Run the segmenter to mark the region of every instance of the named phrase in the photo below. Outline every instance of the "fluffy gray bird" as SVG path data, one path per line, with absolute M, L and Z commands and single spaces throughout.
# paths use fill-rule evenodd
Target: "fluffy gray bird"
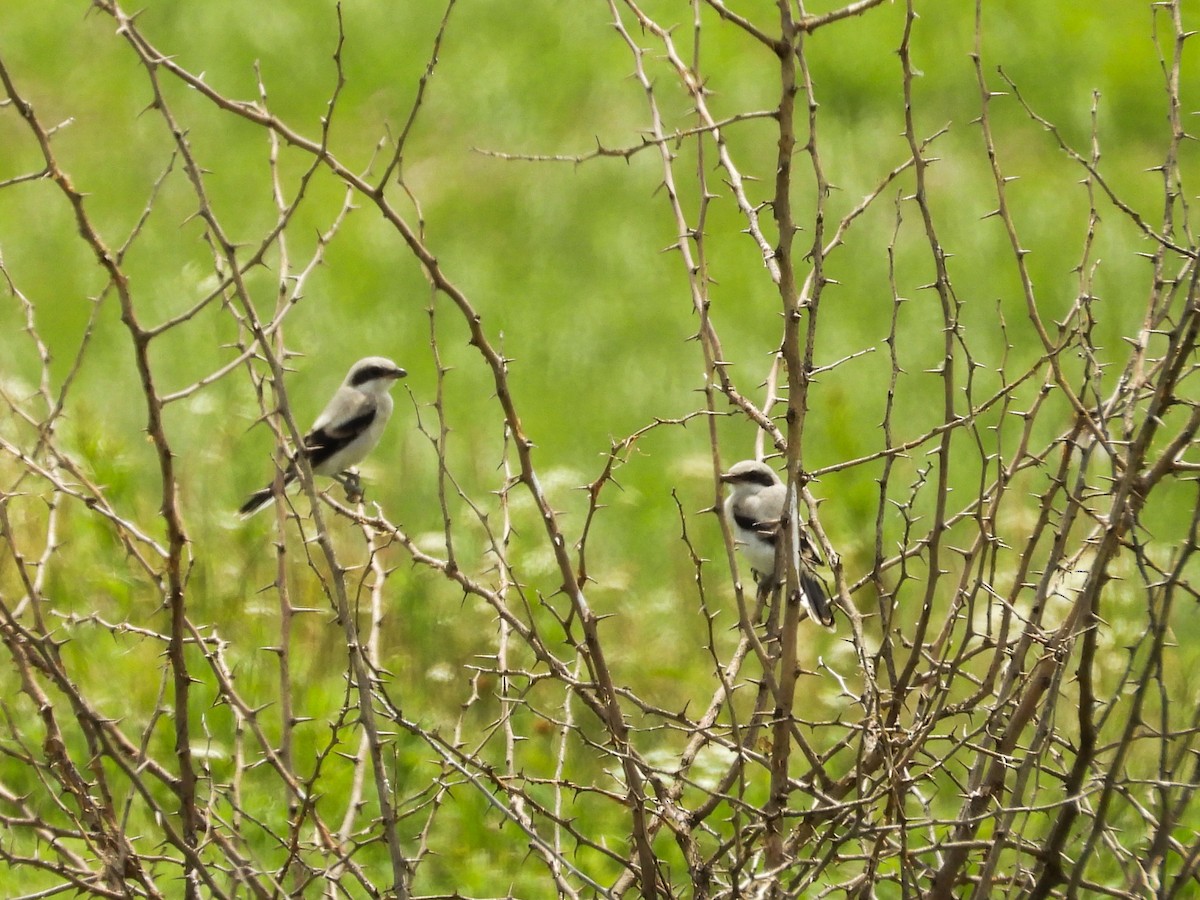
M 773 469 L 765 463 L 754 460 L 745 460 L 735 464 L 719 478 L 731 488 L 724 504 L 724 513 L 739 547 L 760 578 L 774 583 L 776 568 L 776 545 L 780 538 L 787 489 Z M 812 619 L 829 628 L 834 622 L 830 601 L 821 583 L 811 572 L 812 567 L 822 564 L 820 555 L 802 531 L 800 537 L 801 558 L 798 565 L 802 600 Z
M 393 401 L 389 392 L 396 380 L 406 376 L 407 372 L 385 357 L 367 357 L 355 363 L 338 389 L 304 438 L 301 450 L 315 474 L 334 477 L 349 489 L 357 487 L 357 476 L 342 474 L 362 461 L 377 444 L 393 409 Z M 273 484 L 250 495 L 238 512 L 245 518 L 268 505 L 274 499 Z M 298 477 L 295 454 L 282 475 L 285 487 Z

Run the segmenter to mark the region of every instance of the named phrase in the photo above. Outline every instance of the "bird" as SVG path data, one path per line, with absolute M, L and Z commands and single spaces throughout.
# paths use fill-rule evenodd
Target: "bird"
M 720 475 L 720 480 L 731 488 L 722 509 L 738 546 L 763 584 L 773 585 L 776 580 L 776 546 L 781 534 L 781 524 L 788 490 L 773 469 L 765 463 L 754 460 L 745 460 L 735 464 L 726 472 Z M 811 617 L 825 627 L 833 627 L 834 619 L 830 600 L 822 584 L 812 572 L 813 567 L 822 563 L 819 553 L 802 531 L 799 536 L 801 558 L 798 565 L 802 601 Z
M 302 453 L 309 463 L 314 474 L 332 476 L 351 492 L 358 492 L 357 475 L 347 471 L 362 461 L 377 444 L 393 409 L 393 401 L 389 392 L 394 383 L 407 375 L 406 371 L 388 358 L 373 356 L 361 359 L 352 365 L 344 380 L 303 439 L 301 449 L 293 455 L 283 473 L 284 487 L 298 477 L 297 458 Z M 244 518 L 249 517 L 274 500 L 274 483 L 250 495 L 238 512 Z

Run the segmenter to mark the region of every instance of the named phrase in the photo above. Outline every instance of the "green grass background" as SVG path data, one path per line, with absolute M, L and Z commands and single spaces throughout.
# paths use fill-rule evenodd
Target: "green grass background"
M 661 250 L 676 241 L 655 152 L 578 164 L 503 161 L 476 151 L 572 155 L 637 144 L 648 122 L 645 101 L 605 3 L 459 1 L 404 159 L 405 179 L 421 203 L 428 242 L 511 360 L 512 389 L 549 492 L 573 537 L 582 523 L 583 485 L 600 473 L 610 440 L 702 407 L 703 364 L 680 257 Z M 589 564 L 617 679 L 668 709 L 698 702 L 712 690 L 711 663 L 673 490 L 705 567 L 721 650 L 734 644 L 732 603 L 716 521 L 705 424 L 653 430 L 639 442 L 591 536 Z M 287 346 L 302 353 L 289 386 L 300 425 L 308 424 L 354 358 L 385 353 L 409 369 L 392 427 L 365 472 L 370 499 L 435 548 L 440 539 L 435 452 L 414 422 L 435 428 L 428 288 L 415 261 L 372 209 L 360 201 L 286 322 Z M 1166 100 L 1148 3 L 984 3 L 984 68 L 993 89 L 1002 89 L 998 65 L 1076 148 L 1086 152 L 1096 90 L 1104 174 L 1153 223 L 1161 216 Z M 816 363 L 874 350 L 822 376 L 811 395 L 803 458 L 812 470 L 877 451 L 889 366 L 883 342 L 893 306 L 886 248 L 895 242 L 903 369 L 895 416 L 909 437 L 935 425 L 941 384 L 926 373 L 942 353 L 932 265 L 914 207 L 895 202 L 913 189 L 909 172 L 872 207 L 826 264 L 834 283 L 823 294 Z M 129 234 L 172 151 L 145 77 L 109 19 L 79 3 L 50 0 L 0 10 L 0 57 L 44 122 L 63 122 L 54 150 L 111 247 Z M 191 617 L 230 637 L 241 690 L 265 703 L 275 692 L 276 598 L 256 592 L 275 577 L 269 516 L 241 524 L 231 512 L 269 474 L 272 445 L 247 378 L 236 374 L 169 408 L 165 427 L 176 454 L 194 565 L 188 585 Z M 921 137 L 949 127 L 935 145 L 929 193 L 974 355 L 980 395 L 1000 384 L 995 369 L 1040 356 L 1000 221 L 978 126 L 980 98 L 970 57 L 975 38 L 972 4 L 922 3 L 913 35 L 915 121 Z M 157 46 L 231 98 L 256 99 L 256 64 L 275 115 L 314 136 L 335 78 L 336 11 L 331 3 L 150 2 L 137 23 Z M 832 184 L 831 219 L 844 214 L 906 155 L 899 46 L 905 5 L 895 2 L 814 34 L 805 44 L 818 99 L 821 159 Z M 451 726 L 468 691 L 469 666 L 495 650 L 494 615 L 391 548 L 384 647 L 396 692 L 415 719 Z M 59 435 L 124 515 L 151 524 L 161 495 L 128 337 L 113 296 L 104 300 Z M 378 141 L 405 121 L 444 9 L 434 2 L 370 3 L 344 3 L 346 85 L 332 125 L 332 152 L 355 168 L 367 168 Z M 103 280 L 60 193 L 43 180 L 0 190 L 0 251 L 10 275 L 35 307 L 57 379 L 69 370 Z M 1015 211 L 1046 321 L 1074 302 L 1088 209 L 1081 173 L 1011 98 L 997 98 L 991 110 Z M 725 190 L 712 205 L 708 241 L 714 317 L 739 386 L 754 396 L 780 338 L 779 298 Z M 273 223 L 265 135 L 166 78 L 167 95 L 202 166 L 214 209 L 234 241 L 256 242 Z M 184 309 L 211 287 L 211 265 L 193 195 L 176 165 L 125 263 L 139 316 L 149 325 Z M 473 498 L 498 488 L 502 428 L 490 380 L 456 312 L 438 300 L 435 326 L 445 364 L 450 467 Z M 106 528 L 76 509 L 64 519 L 68 564 L 53 567 L 47 593 L 60 611 L 164 629 L 155 588 L 133 572 Z M 446 847 L 421 870 L 427 889 L 495 890 L 497 870 L 534 895 L 541 884 L 520 837 L 498 844 L 480 798 L 463 789 L 444 816 L 460 832 L 461 859 Z M 1096 246 L 1097 342 L 1119 360 L 1141 320 L 1152 246 L 1107 206 Z M 74 626 L 65 650 L 74 675 L 103 709 L 154 708 L 163 668 L 157 645 L 108 640 L 96 627 Z M 775 105 L 777 61 L 706 11 L 701 59 L 718 116 Z M 298 711 L 317 717 L 297 758 L 319 752 L 344 691 L 342 634 L 326 615 L 306 615 L 298 625 Z M 879 468 L 864 465 L 816 483 L 823 523 L 852 577 L 870 568 Z M 217 305 L 153 346 L 156 376 L 165 390 L 179 389 L 228 361 L 237 330 Z M 27 393 L 39 371 L 18 303 L 6 293 L 0 306 L 0 373 L 10 394 Z M 515 497 L 514 557 L 532 592 L 552 595 L 558 583 L 533 507 Z M 776 144 L 771 121 L 755 120 L 727 130 L 756 202 L 768 198 Z M 287 233 L 292 260 L 303 259 L 341 204 L 343 187 L 319 173 Z M 41 167 L 36 145 L 12 107 L 0 111 L 0 181 Z M 403 797 L 429 778 L 427 749 L 399 741 L 396 790 Z M 822 656 L 854 679 L 855 659 L 843 638 L 807 630 L 806 661 Z M 197 713 L 222 751 L 231 722 L 208 681 L 197 688 Z M 689 127 L 688 104 L 659 60 L 650 58 L 669 126 Z M 753 425 L 737 416 L 719 422 L 725 463 L 752 454 Z M 797 157 L 798 247 L 811 242 L 812 180 L 805 156 Z M 646 5 L 686 49 L 691 14 L 682 3 Z M 273 308 L 279 256 L 248 278 L 262 314 Z M 838 718 L 837 685 L 812 684 L 813 718 Z M 479 530 L 464 527 L 458 552 L 466 567 L 486 569 Z M 294 545 L 299 605 L 325 606 Z M 284 148 L 280 165 L 290 190 L 309 160 Z M 764 28 L 774 27 L 773 3 L 735 4 Z M 525 748 L 530 768 L 552 761 L 554 736 Z M 1187 54 L 1183 96 L 1194 103 L 1200 70 Z M 496 702 L 485 699 L 467 717 L 479 728 L 497 714 Z M 29 441 L 28 427 L 0 419 L 10 440 Z M 609 815 L 613 810 L 583 797 L 578 813 Z M 1185 143 L 1183 171 L 1196 174 L 1196 147 Z M 33 535 L 41 515 L 30 503 L 20 508 Z M 1187 510 L 1161 511 L 1168 535 Z M 0 566 L 0 591 L 16 591 L 11 569 Z M 28 873 L 0 874 L 0 882 L 37 883 Z M 346 557 L 361 558 L 362 547 L 346 537 Z M 995 323 L 998 310 L 1007 324 L 1008 349 Z M 349 771 L 331 762 L 330 785 Z M 230 760 L 214 753 L 215 777 Z

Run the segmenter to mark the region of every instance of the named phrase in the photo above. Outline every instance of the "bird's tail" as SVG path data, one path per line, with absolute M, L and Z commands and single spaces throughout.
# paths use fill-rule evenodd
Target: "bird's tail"
M 269 505 L 274 499 L 274 483 L 253 493 L 239 509 L 239 515 L 243 518 L 248 518 Z M 284 474 L 284 486 L 288 485 L 295 477 L 294 473 L 289 470 Z
M 800 574 L 802 600 L 812 618 L 823 626 L 829 628 L 834 625 L 834 618 L 831 603 L 823 585 L 815 576 L 803 570 Z

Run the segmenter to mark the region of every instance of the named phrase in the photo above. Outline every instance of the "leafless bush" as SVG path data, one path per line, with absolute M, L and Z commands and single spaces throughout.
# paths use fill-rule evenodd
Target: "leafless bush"
M 408 117 L 363 170 L 340 158 L 329 140 L 346 82 L 340 27 L 333 52 L 337 75 L 320 128 L 308 131 L 275 114 L 264 78 L 253 101 L 222 93 L 113 0 L 94 0 L 153 96 L 149 116 L 172 144 L 142 215 L 119 241 L 102 226 L 56 150 L 57 133 L 0 54 L 6 118 L 41 161 L 0 183 L 5 192 L 48 183 L 103 279 L 78 348 L 49 347 L 39 327 L 50 301 L 25 294 L 19 275 L 0 265 L 41 378 L 30 390 L 7 382 L 0 440 L 0 629 L 8 659 L 0 772 L 1 855 L 30 896 L 450 896 L 453 876 L 425 874 L 465 845 L 462 820 L 485 815 L 527 856 L 523 882 L 563 896 L 1187 896 L 1198 890 L 1197 737 L 1200 713 L 1186 626 L 1195 620 L 1196 470 L 1197 246 L 1189 220 L 1183 54 L 1188 32 L 1179 0 L 1151 7 L 1170 118 L 1158 162 L 1162 207 L 1152 214 L 1128 199 L 1102 161 L 1097 99 L 1090 144 L 1078 148 L 987 60 L 981 2 L 976 25 L 977 145 L 990 168 L 994 210 L 978 227 L 1002 229 L 1007 250 L 994 264 L 1023 298 L 1023 320 L 960 293 L 933 162 L 947 128 L 922 133 L 910 45 L 920 4 L 909 0 L 898 47 L 905 153 L 880 163 L 874 187 L 850 207 L 836 199 L 809 45 L 878 12 L 879 0 L 812 15 L 785 3 L 753 17 L 717 0 L 693 0 L 691 29 L 671 27 L 630 0 L 608 0 L 608 12 L 644 97 L 645 135 L 580 156 L 532 157 L 491 149 L 511 165 L 604 165 L 604 159 L 656 158 L 690 296 L 696 323 L 704 400 L 695 410 L 615 440 L 586 489 L 586 514 L 568 524 L 557 509 L 515 393 L 501 339 L 426 236 L 419 194 L 406 179 L 406 147 L 458 11 L 450 0 Z M 179 492 L 202 490 L 180 471 L 197 436 L 167 423 L 172 408 L 231 382 L 252 383 L 281 450 L 303 432 L 288 396 L 286 322 L 353 209 L 382 220 L 427 278 L 435 395 L 413 424 L 437 455 L 438 549 L 378 505 L 346 506 L 304 473 L 300 497 L 275 510 L 275 581 L 259 599 L 278 613 L 275 691 L 266 697 L 238 680 L 250 648 L 237 624 L 197 612 L 196 555 L 224 552 L 193 541 Z M 592 531 L 637 443 L 651 432 L 690 422 L 708 430 L 713 506 L 719 505 L 730 414 L 765 452 L 782 456 L 801 520 L 830 560 L 846 655 L 816 656 L 798 602 L 755 596 L 723 523 L 724 560 L 704 560 L 693 510 L 677 496 L 683 548 L 694 564 L 693 610 L 708 623 L 711 682 L 687 686 L 688 706 L 670 709 L 611 659 L 617 637 L 589 595 L 601 572 Z M 399 603 L 396 573 L 412 563 L 490 612 L 495 631 L 448 726 L 413 716 L 386 664 L 385 610 Z M 93 324 L 114 303 L 127 334 L 156 474 L 154 508 L 121 502 L 82 459 L 64 425 L 89 387 Z M 1076 248 L 1074 302 L 1051 316 L 1031 264 L 996 104 L 1013 132 L 1062 147 L 1087 194 L 1086 225 L 1062 241 Z M 783 328 L 765 393 L 735 376 L 722 345 L 740 311 L 713 301 L 714 201 L 732 204 L 776 294 Z M 211 290 L 154 322 L 127 271 L 126 254 L 156 228 L 161 188 L 185 182 L 210 255 Z M 265 137 L 277 219 L 251 243 L 230 231 L 190 134 L 196 117 L 257 129 Z M 493 482 L 476 490 L 451 461 L 444 327 L 464 329 L 503 431 Z M 836 379 L 887 400 L 874 452 L 817 468 L 802 453 L 807 425 L 838 402 L 817 388 Z M 865 215 L 891 215 L 889 299 L 851 310 L 829 269 Z M 774 65 L 773 106 L 719 113 L 701 53 L 712 34 L 737 35 L 748 56 Z M 161 606 L 150 628 L 61 595 L 102 591 L 81 522 L 102 538 L 108 567 L 130 566 L 130 594 Z M 823 526 L 817 499 L 853 482 L 877 485 L 864 548 L 850 565 Z M 344 666 L 340 703 L 301 698 L 293 667 L 321 628 L 339 628 Z M 1097 242 L 1107 229 L 1142 241 L 1143 279 L 1101 298 Z M 344 195 L 304 253 L 292 250 L 292 225 L 312 183 L 332 178 Z M 878 317 L 887 337 L 831 363 L 821 348 L 842 320 L 859 313 Z M 182 336 L 209 368 L 185 387 L 165 387 L 157 347 Z M 160 679 L 145 706 L 102 676 L 118 660 Z M 770 168 L 746 168 L 735 133 L 749 124 L 773 130 Z M 1137 300 L 1141 323 L 1121 347 L 1097 345 L 1097 324 Z M 557 594 L 546 595 L 523 567 L 532 546 L 551 556 Z M 917 252 L 933 275 L 919 301 L 897 258 Z M 275 279 L 270 311 L 249 276 L 268 259 Z M 334 615 L 316 626 L 303 600 L 316 586 Z M 215 317 L 237 338 L 220 348 L 197 323 Z M 905 345 L 914 323 L 936 338 L 931 356 Z M 737 604 L 736 640 L 725 642 L 717 610 Z M 541 531 L 519 533 L 514 507 L 532 505 Z M 865 384 L 853 369 L 864 353 L 883 361 Z M 518 873 L 504 870 L 484 890 L 510 892 Z M 807 697 L 836 690 L 829 719 Z M 284 175 L 283 155 L 304 158 L 299 176 Z M 482 544 L 482 564 L 462 549 Z

